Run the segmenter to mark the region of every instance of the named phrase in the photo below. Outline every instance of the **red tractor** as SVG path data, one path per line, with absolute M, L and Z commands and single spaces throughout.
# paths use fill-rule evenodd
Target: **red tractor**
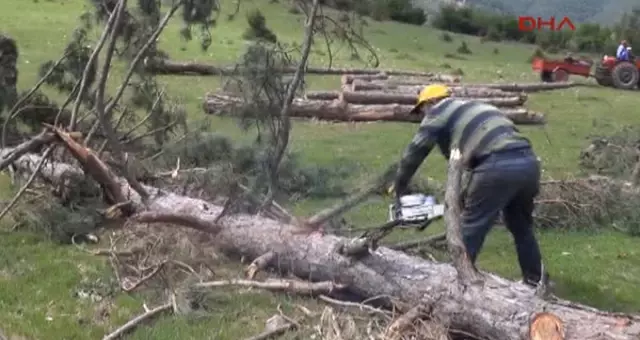
M 596 63 L 594 74 L 591 73 L 592 61 L 583 59 L 577 60 L 570 57 L 560 60 L 550 60 L 542 58 L 535 58 L 532 62 L 532 69 L 540 74 L 542 82 L 550 82 L 567 81 L 570 75 L 578 75 L 586 78 L 591 77 L 595 78 L 596 82 L 600 85 L 622 89 L 633 89 L 640 84 L 640 59 L 634 59 L 634 61 L 619 61 L 614 57 L 605 55 L 600 62 Z
M 632 61 L 618 61 L 616 57 L 605 55 L 601 61 L 595 66 L 595 73 L 593 76 L 599 85 L 623 89 L 634 89 L 639 84 L 640 78 L 640 59 L 633 58 L 635 59 Z

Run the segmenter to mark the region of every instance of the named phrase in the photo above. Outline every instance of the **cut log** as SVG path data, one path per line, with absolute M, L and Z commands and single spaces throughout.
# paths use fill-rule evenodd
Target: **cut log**
M 357 81 L 352 84 L 343 86 L 342 91 L 365 92 L 379 92 L 412 95 L 416 96 L 424 87 L 422 86 L 379 86 L 377 85 L 371 86 L 372 82 L 363 82 Z M 473 98 L 480 97 L 510 97 L 514 96 L 514 92 L 510 92 L 497 89 L 478 87 L 456 86 L 450 87 L 454 95 Z M 519 95 L 526 95 L 526 92 L 515 92 Z
M 572 82 L 557 82 L 555 83 L 497 83 L 479 84 L 463 83 L 452 85 L 452 88 L 481 88 L 499 90 L 509 92 L 523 92 L 527 93 L 563 89 L 579 86 L 580 84 Z M 368 91 L 372 90 L 387 91 L 393 90 L 405 92 L 412 92 L 416 93 L 425 86 L 431 84 L 439 82 L 415 82 L 411 83 L 401 82 L 377 81 L 363 82 L 365 81 L 354 81 L 352 88 L 353 91 Z
M 398 104 L 405 105 L 415 105 L 416 101 L 416 96 L 414 95 L 390 94 L 382 92 L 371 93 L 365 92 L 341 92 L 338 99 L 339 101 L 351 104 L 372 105 Z M 498 98 L 484 97 L 471 98 L 459 96 L 454 96 L 462 100 L 472 100 L 489 104 L 501 108 L 510 108 L 522 106 L 526 102 L 527 98 L 526 96 L 515 96 Z
M 335 91 L 316 91 L 306 93 L 305 98 L 311 100 L 338 100 L 353 104 L 364 104 L 368 105 L 389 104 L 395 104 L 412 105 L 416 103 L 416 94 L 395 93 L 379 92 L 375 91 L 369 92 Z M 514 107 L 523 105 L 527 101 L 527 96 L 523 94 L 519 95 L 513 93 L 505 92 L 511 95 L 507 97 L 502 97 L 480 96 L 484 93 L 480 92 L 476 93 L 477 97 L 469 96 L 465 93 L 461 91 L 456 91 L 453 96 L 465 99 L 471 99 L 486 102 L 499 107 Z
M 234 256 L 241 256 L 250 261 L 270 252 L 276 254 L 269 265 L 274 270 L 312 281 L 330 281 L 347 286 L 350 293 L 363 297 L 389 297 L 411 306 L 420 306 L 431 312 L 436 320 L 444 320 L 451 328 L 469 333 L 478 338 L 497 340 L 513 340 L 554 339 L 540 336 L 549 328 L 560 327 L 561 339 L 570 340 L 600 339 L 605 340 L 637 340 L 640 336 L 640 316 L 609 313 L 559 299 L 545 301 L 535 296 L 533 290 L 523 285 L 484 272 L 484 285 L 461 286 L 455 269 L 449 264 L 432 262 L 383 247 L 359 259 L 342 256 L 335 251 L 349 240 L 342 237 L 328 235 L 312 237 L 299 234 L 297 227 L 261 217 L 241 214 L 228 216 L 216 223 L 217 217 L 223 208 L 205 201 L 147 187 L 150 197 L 144 205 L 137 194 L 122 178 L 115 178 L 114 182 L 120 184 L 122 192 L 128 193 L 138 213 L 132 220 L 167 223 L 167 218 L 188 227 L 195 228 L 211 235 L 209 239 L 221 251 Z M 15 163 L 24 170 L 33 171 L 39 156 L 29 155 Z M 42 175 L 54 184 L 65 180 L 55 176 L 59 172 L 46 172 Z M 83 171 L 75 169 L 70 179 L 83 175 Z M 53 164 L 57 167 L 72 168 L 67 165 Z
M 402 81 L 407 79 L 408 77 L 390 76 L 386 73 L 378 73 L 380 74 L 368 75 L 356 75 L 352 74 L 344 75 L 343 74 L 341 83 L 344 85 L 348 85 L 353 83 L 355 81 L 359 81 L 366 82 L 384 80 L 393 82 L 398 80 Z M 425 76 L 418 78 L 409 78 L 410 80 L 424 82 L 435 82 L 454 83 L 458 83 L 461 81 L 461 77 L 452 75 L 444 74 L 433 74 L 429 76 Z
M 380 80 L 387 80 L 390 76 L 384 73 L 377 73 L 379 74 L 367 75 L 362 75 L 346 74 L 341 77 L 341 84 L 345 85 L 352 84 L 355 80 L 367 82 L 371 81 Z
M 143 60 L 146 71 L 156 74 L 175 75 L 194 75 L 217 76 L 222 76 L 238 74 L 240 69 L 234 66 L 218 66 L 196 62 L 182 61 L 175 61 L 156 58 Z M 348 68 L 329 68 L 307 67 L 304 71 L 308 74 L 335 75 L 343 75 L 347 74 L 356 75 L 376 75 L 382 73 L 390 75 L 425 77 L 432 77 L 435 73 L 429 72 L 394 70 L 370 69 Z M 295 73 L 296 67 L 283 68 L 282 72 L 287 73 Z
M 417 115 L 411 115 L 410 112 L 413 107 L 412 105 L 389 104 L 385 105 L 367 105 L 349 104 L 338 101 L 315 101 L 296 99 L 292 104 L 290 117 L 313 118 L 324 120 L 341 121 L 385 121 L 408 122 L 420 123 L 421 117 Z M 221 95 L 209 94 L 206 98 L 203 106 L 205 113 L 212 114 L 224 115 L 234 111 L 232 107 L 242 105 L 241 100 Z M 503 109 L 502 112 L 516 124 L 525 125 L 529 125 L 533 124 L 537 125 L 545 123 L 545 119 L 544 114 L 540 113 L 527 111 L 526 109 Z

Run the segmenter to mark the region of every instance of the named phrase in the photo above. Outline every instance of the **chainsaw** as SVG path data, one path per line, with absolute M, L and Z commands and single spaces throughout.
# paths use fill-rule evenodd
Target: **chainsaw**
M 418 230 L 424 230 L 433 221 L 439 218 L 443 217 L 445 208 L 444 204 L 438 204 L 433 196 L 429 196 L 422 194 L 413 194 L 411 195 L 405 195 L 401 197 L 393 204 L 389 205 L 389 222 L 397 221 L 399 227 L 408 228 L 418 227 Z
M 413 194 L 400 197 L 394 204 L 389 205 L 389 213 L 388 222 L 377 228 L 370 229 L 363 234 L 361 238 L 371 238 L 371 249 L 377 248 L 377 242 L 392 232 L 393 229 L 398 228 L 408 229 L 411 228 L 417 228 L 417 230 L 422 231 L 428 227 L 432 221 L 436 220 L 444 216 L 445 207 L 444 204 L 438 204 L 433 196 L 429 196 L 422 194 Z

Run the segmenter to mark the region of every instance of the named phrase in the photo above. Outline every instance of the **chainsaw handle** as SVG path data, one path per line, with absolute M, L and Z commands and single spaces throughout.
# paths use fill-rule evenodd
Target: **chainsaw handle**
M 361 238 L 367 237 L 376 232 L 380 233 L 385 234 L 389 232 L 395 227 L 399 225 L 404 221 L 401 220 L 395 220 L 387 222 L 380 227 L 369 229 L 362 234 Z
M 420 225 L 417 229 L 419 231 L 423 231 L 431 224 L 433 220 L 431 219 L 429 219 L 427 220 L 421 224 Z

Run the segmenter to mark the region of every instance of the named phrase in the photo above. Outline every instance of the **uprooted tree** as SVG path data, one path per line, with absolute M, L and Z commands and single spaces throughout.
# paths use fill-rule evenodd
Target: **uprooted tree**
M 156 2 L 138 2 L 138 11 L 131 10 L 127 0 L 113 0 L 105 3 L 96 1 L 96 11 L 86 15 L 60 60 L 43 65 L 42 81 L 18 99 L 5 116 L 0 168 L 12 167 L 18 174 L 31 174 L 11 203 L 0 214 L 27 214 L 34 209 L 20 209 L 16 204 L 37 177 L 51 186 L 58 199 L 46 211 L 59 214 L 62 209 L 73 209 L 78 217 L 103 222 L 181 225 L 202 232 L 222 251 L 254 260 L 248 269 L 251 274 L 268 268 L 292 274 L 301 279 L 283 285 L 253 281 L 235 283 L 306 293 L 364 298 L 379 297 L 379 305 L 398 308 L 405 313 L 388 326 L 388 334 L 402 333 L 403 328 L 425 318 L 481 339 L 637 339 L 640 334 L 640 317 L 610 313 L 564 301 L 489 274 L 478 272 L 469 262 L 460 239 L 458 201 L 461 177 L 458 153 L 452 152 L 447 187 L 447 241 L 454 264 L 436 263 L 384 247 L 375 247 L 376 240 L 364 238 L 349 239 L 333 235 L 308 236 L 308 228 L 326 223 L 383 187 L 393 172 L 393 166 L 371 186 L 337 206 L 306 219 L 296 218 L 276 203 L 280 194 L 288 194 L 309 183 L 282 183 L 294 166 L 287 167 L 291 104 L 301 85 L 312 41 L 331 24 L 339 27 L 338 22 L 323 14 L 318 0 L 297 3 L 305 15 L 305 36 L 299 59 L 294 61 L 287 46 L 262 42 L 252 45 L 243 57 L 237 77 L 229 80 L 228 86 L 244 103 L 235 107 L 245 126 L 253 125 L 256 140 L 252 147 L 236 148 L 227 140 L 198 130 L 188 131 L 183 111 L 172 102 L 159 81 L 141 67 L 143 59 L 162 55 L 155 42 L 173 15 L 183 7 L 184 36 L 189 38 L 191 26 L 200 25 L 206 33 L 219 9 L 214 1 L 175 1 L 168 9 Z M 125 62 L 126 73 L 113 94 L 107 92 L 108 77 L 117 58 Z M 45 82 L 68 94 L 68 100 L 59 106 L 38 90 Z M 95 49 L 87 48 L 89 25 L 97 18 L 105 27 Z M 19 131 L 18 120 L 28 125 L 36 136 L 16 145 L 8 136 Z M 367 44 L 346 34 L 356 30 L 343 28 L 340 35 L 350 47 Z M 175 302 L 169 302 L 147 312 L 140 319 L 174 308 Z M 115 338 L 135 325 L 132 321 L 105 338 Z M 199 282 L 189 288 L 205 288 L 226 284 Z M 292 78 L 278 71 L 289 67 L 296 68 Z M 80 234 L 87 230 L 66 230 L 65 234 Z M 210 42 L 205 33 L 203 48 Z M 84 219 L 76 225 L 88 225 Z M 122 288 L 131 291 L 135 285 Z

